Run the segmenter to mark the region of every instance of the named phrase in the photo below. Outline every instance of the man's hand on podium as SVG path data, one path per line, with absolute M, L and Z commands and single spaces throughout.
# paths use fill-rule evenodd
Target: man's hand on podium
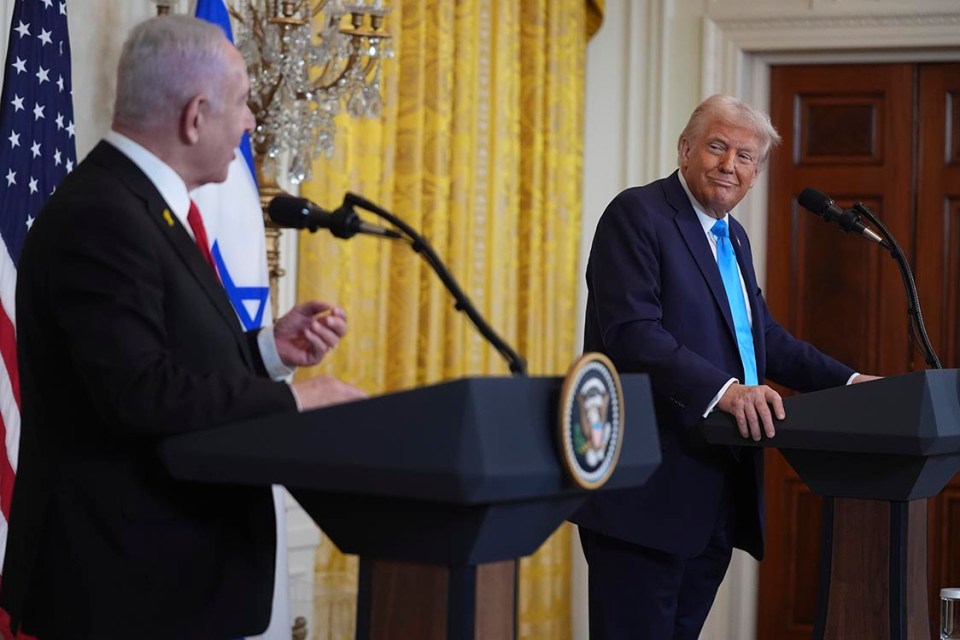
M 327 375 L 321 375 L 316 377 L 292 383 L 291 387 L 297 400 L 298 410 L 303 411 L 342 403 L 369 397 L 364 391 L 333 376 Z
M 748 386 L 734 382 L 726 390 L 717 405 L 719 409 L 734 416 L 736 420 L 741 436 L 759 441 L 764 433 L 769 438 L 773 438 L 775 434 L 775 428 L 773 422 L 773 416 L 782 421 L 785 417 L 785 413 L 781 397 L 776 391 L 766 385 Z

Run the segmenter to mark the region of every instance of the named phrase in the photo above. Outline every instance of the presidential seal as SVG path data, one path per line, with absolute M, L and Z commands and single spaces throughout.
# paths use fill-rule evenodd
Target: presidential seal
M 601 486 L 608 480 L 614 469 L 619 456 L 623 438 L 622 427 L 624 413 L 622 392 L 619 378 L 613 365 L 607 357 L 599 353 L 586 353 L 571 366 L 564 382 L 560 403 L 560 447 L 565 465 L 573 480 L 586 489 L 595 489 Z

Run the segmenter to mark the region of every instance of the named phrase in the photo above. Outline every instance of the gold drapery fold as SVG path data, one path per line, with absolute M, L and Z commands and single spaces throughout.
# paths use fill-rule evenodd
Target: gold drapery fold
M 395 0 L 388 23 L 397 56 L 383 67 L 384 113 L 380 121 L 340 119 L 335 155 L 313 165 L 314 178 L 303 186 L 303 195 L 333 209 L 347 190 L 355 191 L 393 212 L 425 236 L 482 315 L 527 361 L 532 375 L 562 375 L 575 355 L 577 249 L 580 231 L 584 53 L 588 33 L 599 27 L 603 0 L 558 3 L 551 0 Z M 463 315 L 454 310 L 452 299 L 426 264 L 406 245 L 359 236 L 345 243 L 324 235 L 303 235 L 299 246 L 298 297 L 338 302 L 349 311 L 349 334 L 321 366 L 300 375 L 331 372 L 376 394 L 468 375 L 507 375 L 508 367 Z M 533 556 L 521 561 L 519 638 L 570 638 L 570 527 L 564 526 Z M 314 639 L 352 639 L 356 563 L 324 541 L 318 554 L 317 596 Z

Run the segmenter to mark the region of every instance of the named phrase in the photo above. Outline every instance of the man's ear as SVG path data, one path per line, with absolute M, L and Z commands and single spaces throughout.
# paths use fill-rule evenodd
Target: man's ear
M 204 116 L 207 100 L 203 95 L 196 95 L 188 102 L 181 113 L 180 132 L 181 136 L 186 143 L 192 145 L 196 144 L 199 139 L 199 131 L 204 121 Z
M 681 167 L 685 166 L 689 158 L 690 150 L 690 144 L 686 137 L 680 140 L 679 150 L 679 154 Z

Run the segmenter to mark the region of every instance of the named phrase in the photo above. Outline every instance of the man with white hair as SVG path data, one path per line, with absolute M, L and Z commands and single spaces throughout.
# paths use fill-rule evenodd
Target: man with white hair
M 733 415 L 744 438 L 774 437 L 775 418 L 785 418 L 780 394 L 763 384 L 765 377 L 799 392 L 870 380 L 790 335 L 770 315 L 759 289 L 746 230 L 729 214 L 755 183 L 779 137 L 767 115 L 729 96 L 712 96 L 697 106 L 678 141 L 679 171 L 666 178 L 622 192 L 608 206 L 598 224 L 587 268 L 588 295 L 584 350 L 605 352 L 621 372 L 642 372 L 650 375 L 662 450 L 662 463 L 643 487 L 597 495 L 572 520 L 578 524 L 589 569 L 590 639 L 697 640 L 735 546 L 759 558 L 763 555 L 762 449 L 710 446 L 698 433 L 697 422 L 716 409 Z
M 158 444 L 166 437 L 259 416 L 322 406 L 364 397 L 361 391 L 329 375 L 289 384 L 282 380 L 295 366 L 316 365 L 346 332 L 345 311 L 317 301 L 300 304 L 270 328 L 244 335 L 218 278 L 201 218 L 188 193 L 200 185 L 224 180 L 242 133 L 255 125 L 247 104 L 249 84 L 243 59 L 219 28 L 188 16 L 153 18 L 135 28 L 125 42 L 118 69 L 117 97 L 112 130 L 53 194 L 28 234 L 19 265 L 17 320 L 23 415 L 21 450 L 0 599 L 16 628 L 42 639 L 226 639 L 261 632 L 269 622 L 274 570 L 274 511 L 269 487 L 199 486 L 172 480 L 158 458 Z

